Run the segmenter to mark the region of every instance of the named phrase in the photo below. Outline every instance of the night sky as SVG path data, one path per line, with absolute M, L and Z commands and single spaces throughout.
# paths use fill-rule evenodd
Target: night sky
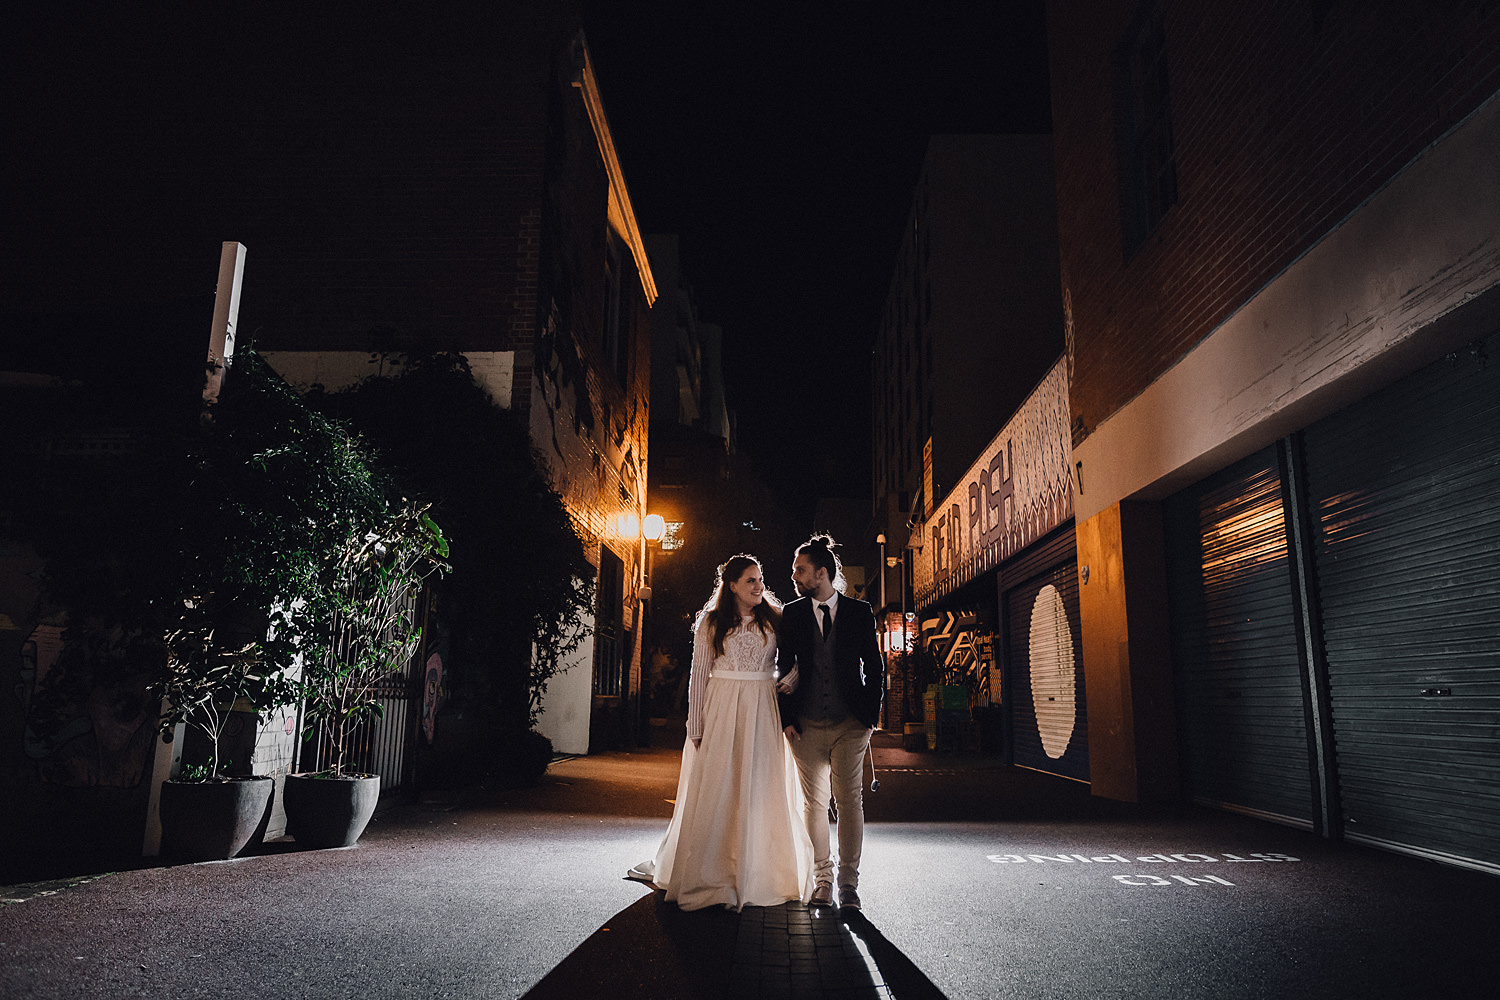
M 1048 132 L 1050 125 L 1043 2 L 913 3 L 896 15 L 875 4 L 737 5 L 579 0 L 599 85 L 642 232 L 680 234 L 685 276 L 695 287 L 701 317 L 726 330 L 726 377 L 742 450 L 799 515 L 819 496 L 869 496 L 870 353 L 928 134 L 940 132 Z M 195 193 L 244 148 L 246 133 L 219 125 L 220 111 L 192 80 L 209 81 L 238 98 L 229 115 L 251 121 L 278 113 L 276 93 L 221 83 L 298 74 L 337 82 L 341 54 L 301 28 L 332 10 L 345 19 L 358 7 L 283 7 L 251 3 L 232 7 L 82 3 L 28 6 L 0 41 L 0 114 L 9 142 L 0 158 L 7 238 L 3 250 L 5 305 L 65 307 L 102 272 L 150 269 L 154 253 L 188 252 L 160 223 L 156 206 L 215 203 Z M 403 71 L 388 84 L 400 95 L 453 88 L 453 55 L 410 38 L 380 40 Z M 252 33 L 261 41 L 252 58 L 200 28 L 209 9 L 232 37 Z M 173 225 L 216 234 L 233 227 L 222 218 L 194 218 Z M 436 5 L 451 26 L 465 8 Z M 820 429 L 821 457 L 808 434 Z
M 870 355 L 928 135 L 945 132 L 1045 133 L 1051 131 L 1043 2 L 911 3 L 892 15 L 887 5 L 815 4 L 785 16 L 735 4 L 735 12 L 641 18 L 637 5 L 603 2 L 586 5 L 585 29 L 625 177 L 643 231 L 681 234 L 684 274 L 695 289 L 701 318 L 726 330 L 726 382 L 739 419 L 740 447 L 795 509 L 806 496 L 869 497 Z M 807 427 L 831 427 L 825 457 L 810 455 Z

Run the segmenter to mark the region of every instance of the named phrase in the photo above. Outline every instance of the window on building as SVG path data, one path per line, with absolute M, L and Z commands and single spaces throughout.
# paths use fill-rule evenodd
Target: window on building
M 608 240 L 606 259 L 606 283 L 602 346 L 605 360 L 621 386 L 625 388 L 628 372 L 628 348 L 622 311 L 622 287 L 625 280 L 624 260 L 619 241 L 611 234 Z
M 669 486 L 686 484 L 689 470 L 686 456 L 675 455 L 664 455 L 658 462 L 656 466 L 659 478 L 658 485 Z
M 665 526 L 665 530 L 661 542 L 661 550 L 666 551 L 674 551 L 682 547 L 683 543 L 681 534 L 684 522 L 667 521 Z
M 602 697 L 619 697 L 622 692 L 623 670 L 622 658 L 623 620 L 623 562 L 607 548 L 601 548 L 597 587 L 597 601 L 594 643 L 595 651 L 593 694 Z
M 1164 22 L 1160 0 L 1145 0 L 1127 31 L 1116 54 L 1117 121 L 1120 192 L 1125 258 L 1132 258 L 1177 199 L 1177 184 L 1170 108 Z

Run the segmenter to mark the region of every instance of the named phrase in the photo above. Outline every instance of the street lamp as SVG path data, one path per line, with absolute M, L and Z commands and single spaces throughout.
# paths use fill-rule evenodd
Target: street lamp
M 638 592 L 640 599 L 648 602 L 651 598 L 651 543 L 660 541 L 665 535 L 665 520 L 660 514 L 650 514 L 645 517 L 640 526 L 640 534 L 644 541 L 645 556 L 644 561 L 644 581 Z
M 886 537 L 881 533 L 877 535 L 876 541 L 880 548 L 880 612 L 884 616 L 886 604 L 885 575 L 886 577 L 886 557 L 885 553 Z

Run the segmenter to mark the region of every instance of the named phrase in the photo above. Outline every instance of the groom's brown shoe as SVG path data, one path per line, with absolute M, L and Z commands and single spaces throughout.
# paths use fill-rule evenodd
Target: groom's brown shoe
M 816 884 L 814 892 L 809 901 L 809 906 L 816 907 L 833 907 L 833 887 L 831 882 L 820 881 Z
M 862 905 L 858 894 L 854 886 L 840 886 L 839 892 L 840 904 L 841 909 L 848 910 L 862 910 Z

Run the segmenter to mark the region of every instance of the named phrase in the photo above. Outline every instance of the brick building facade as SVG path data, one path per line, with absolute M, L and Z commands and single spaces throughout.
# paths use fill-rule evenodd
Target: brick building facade
M 1135 3 L 1055 5 L 1051 17 L 1056 161 L 1067 166 L 1058 172 L 1058 212 L 1074 341 L 1072 407 L 1081 438 L 1136 396 L 1489 98 L 1500 85 L 1500 28 L 1478 3 L 1379 3 L 1334 12 L 1329 4 L 1293 2 L 1224 6 L 1197 0 L 1136 8 Z M 1117 166 L 1122 138 L 1117 120 L 1123 42 L 1150 15 L 1162 20 L 1177 199 L 1139 248 L 1127 255 Z
M 634 738 L 641 671 L 637 592 L 644 568 L 638 526 L 646 511 L 650 367 L 650 314 L 656 290 L 583 35 L 566 15 L 528 14 L 492 39 L 500 49 L 482 63 L 495 72 L 454 91 L 454 104 L 417 104 L 391 112 L 386 124 L 423 136 L 401 163 L 342 156 L 297 167 L 296 185 L 311 201 L 322 201 L 343 170 L 361 177 L 326 229 L 297 236 L 297 246 L 277 255 L 280 229 L 269 231 L 264 263 L 249 267 L 241 319 L 273 366 L 296 385 L 344 386 L 413 349 L 461 352 L 497 404 L 521 414 L 600 576 L 595 633 L 569 668 L 550 682 L 540 727 L 559 751 L 582 753 Z
M 166 407 L 164 386 L 200 380 L 222 243 L 245 247 L 237 340 L 255 345 L 290 381 L 336 388 L 394 368 L 409 351 L 459 351 L 496 404 L 521 415 L 599 575 L 596 633 L 549 687 L 541 726 L 560 751 L 580 753 L 634 739 L 640 678 L 641 517 L 647 504 L 651 274 L 574 5 L 505 3 L 277 16 L 238 7 L 31 9 L 15 19 L 8 136 L 27 155 L 7 161 L 8 237 L 0 251 L 0 379 L 19 472 L 0 489 L 0 645 L 17 693 L 0 712 L 11 748 L 0 756 L 0 779 L 10 811 L 0 834 L 8 859 L 41 866 L 99 855 L 112 865 L 158 846 L 153 792 L 187 739 L 162 744 L 135 675 L 115 681 L 63 670 L 62 622 L 40 599 L 41 560 L 20 517 L 37 482 L 75 459 L 129 458 L 137 408 Z M 263 775 L 286 773 L 303 744 L 294 712 L 237 718 L 223 755 Z M 386 789 L 402 788 L 420 700 L 398 686 L 387 700 L 378 772 Z M 32 722 L 50 712 L 64 723 L 38 740 Z M 450 716 L 444 748 L 471 736 Z M 281 832 L 280 793 L 266 833 Z
M 1270 4 L 1123 1 L 1048 4 L 1062 281 L 1067 319 L 1082 657 L 1087 686 L 1091 780 L 1096 794 L 1129 799 L 1178 796 L 1458 864 L 1497 869 L 1493 843 L 1474 833 L 1500 816 L 1494 785 L 1496 634 L 1488 611 L 1500 579 L 1452 551 L 1493 552 L 1500 545 L 1493 487 L 1497 424 L 1492 354 L 1500 302 L 1500 14 L 1482 3 Z

